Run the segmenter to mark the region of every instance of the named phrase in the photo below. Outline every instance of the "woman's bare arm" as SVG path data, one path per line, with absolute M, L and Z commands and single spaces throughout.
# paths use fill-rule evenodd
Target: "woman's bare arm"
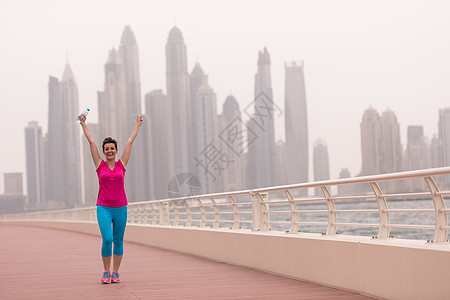
M 136 124 L 133 130 L 130 135 L 130 136 L 125 145 L 125 146 L 124 150 L 120 159 L 125 169 L 128 162 L 131 154 L 132 144 L 137 136 L 143 121 L 143 120 L 142 116 L 137 116 L 136 120 Z
M 99 153 L 94 139 L 85 122 L 86 121 L 86 117 L 85 115 L 81 121 L 80 120 L 80 125 L 81 125 L 85 136 L 89 142 L 91 155 L 96 169 L 98 168 L 102 160 Z

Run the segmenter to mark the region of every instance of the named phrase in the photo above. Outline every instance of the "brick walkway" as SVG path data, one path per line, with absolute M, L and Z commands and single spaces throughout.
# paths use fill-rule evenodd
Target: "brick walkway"
M 240 267 L 216 262 L 192 256 L 131 243 L 125 243 L 125 254 L 120 271 L 122 283 L 116 284 L 102 285 L 100 281 L 102 266 L 100 255 L 101 241 L 99 237 L 78 233 L 40 228 L 0 225 L 0 299 L 215 299 L 371 299 L 355 293 L 313 284 Z

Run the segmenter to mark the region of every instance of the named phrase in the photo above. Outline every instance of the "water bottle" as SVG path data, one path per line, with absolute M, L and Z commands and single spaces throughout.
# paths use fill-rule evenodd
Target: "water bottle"
M 77 122 L 80 123 L 83 119 L 83 117 L 87 116 L 90 111 L 90 109 L 89 108 L 85 109 L 85 110 L 81 112 L 80 116 L 77 118 Z

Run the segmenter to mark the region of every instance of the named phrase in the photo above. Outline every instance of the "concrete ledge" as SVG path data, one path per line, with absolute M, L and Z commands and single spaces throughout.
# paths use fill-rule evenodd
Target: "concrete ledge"
M 238 265 L 322 284 L 351 290 L 388 299 L 448 299 L 450 288 L 448 284 L 448 270 L 450 270 L 450 244 L 435 245 L 419 241 L 388 239 L 390 240 L 373 240 L 367 237 L 343 236 L 324 236 L 316 234 L 288 234 L 276 232 L 254 232 L 246 230 L 213 229 L 207 228 L 139 225 L 128 223 L 125 236 L 126 241 L 153 246 L 203 257 L 231 264 Z M 7 222 L 16 225 L 41 226 L 99 235 L 97 222 L 46 222 Z

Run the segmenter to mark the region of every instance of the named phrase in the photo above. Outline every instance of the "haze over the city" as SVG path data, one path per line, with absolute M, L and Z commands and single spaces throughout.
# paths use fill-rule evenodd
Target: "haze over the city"
M 142 96 L 155 89 L 166 89 L 165 47 L 170 29 L 176 26 L 182 31 L 186 46 L 189 72 L 198 61 L 209 78 L 209 83 L 217 95 L 217 106 L 220 111 L 226 97 L 232 94 L 244 109 L 254 100 L 254 77 L 257 70 L 258 51 L 266 47 L 270 54 L 273 95 L 275 103 L 284 110 L 284 63 L 291 61 L 303 61 L 307 101 L 310 159 L 313 142 L 320 137 L 327 142 L 330 159 L 331 178 L 338 178 L 341 168 L 348 168 L 354 177 L 361 171 L 360 125 L 363 113 L 370 105 L 381 113 L 388 108 L 396 113 L 401 130 L 401 143 L 406 146 L 406 128 L 410 125 L 423 125 L 425 135 L 430 138 L 437 133 L 438 110 L 450 105 L 450 1 L 229 1 L 221 3 L 210 1 L 166 1 L 158 4 L 144 1 L 11 1 L 7 0 L 0 3 L 0 35 L 2 39 L 0 50 L 0 97 L 2 112 L 0 138 L 2 142 L 0 161 L 0 173 L 25 172 L 25 152 L 24 129 L 30 121 L 38 121 L 46 133 L 48 122 L 48 76 L 61 77 L 66 61 L 70 63 L 78 85 L 80 111 L 88 106 L 92 111 L 87 122 L 98 122 L 97 91 L 102 90 L 104 83 L 104 67 L 110 48 L 118 47 L 124 26 L 131 25 L 139 48 Z M 284 120 L 284 114 L 276 120 L 276 140 L 284 138 Z M 3 179 L 0 177 L 0 194 L 3 190 Z

